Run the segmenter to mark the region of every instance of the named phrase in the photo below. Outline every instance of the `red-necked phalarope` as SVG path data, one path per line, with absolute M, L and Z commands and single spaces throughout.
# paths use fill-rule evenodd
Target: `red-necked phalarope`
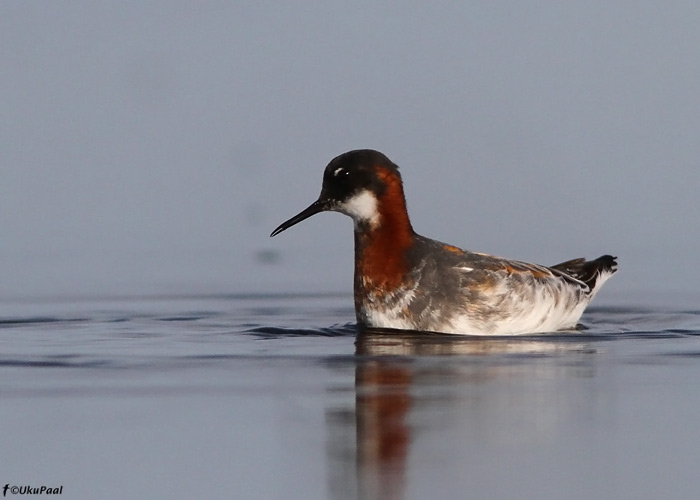
M 325 169 L 320 197 L 306 209 L 282 224 L 272 232 L 271 237 L 321 211 L 336 211 L 350 216 L 354 222 L 355 246 L 354 297 L 357 322 L 365 327 L 417 330 L 459 334 L 505 335 L 547 332 L 575 327 L 584 310 L 604 283 L 617 269 L 616 257 L 605 255 L 591 261 L 579 258 L 549 267 L 526 263 L 468 251 L 421 236 L 414 232 L 407 212 L 401 177 L 397 166 L 382 153 L 372 150 L 358 150 L 345 153 L 333 159 Z

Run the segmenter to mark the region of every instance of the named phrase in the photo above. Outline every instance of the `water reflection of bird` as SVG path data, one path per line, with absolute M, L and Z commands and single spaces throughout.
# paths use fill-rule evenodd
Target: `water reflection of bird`
M 504 425 L 503 419 L 516 421 L 526 439 L 538 439 L 538 431 L 550 439 L 553 425 L 558 421 L 562 400 L 556 392 L 551 396 L 557 404 L 542 398 L 546 391 L 535 401 L 529 392 L 516 390 L 520 382 L 532 384 L 535 388 L 545 380 L 558 380 L 565 371 L 581 376 L 581 366 L 571 367 L 555 362 L 560 356 L 570 354 L 586 356 L 594 352 L 586 343 L 551 336 L 498 338 L 473 337 L 363 329 L 357 337 L 355 386 L 357 497 L 365 499 L 403 499 L 410 484 L 410 463 L 420 461 L 411 447 L 422 430 L 415 423 L 423 421 L 425 428 L 434 430 L 436 416 L 445 427 L 444 415 L 451 406 L 457 409 L 453 414 L 459 418 L 460 433 L 467 432 L 469 414 L 483 425 L 479 432 L 494 432 L 493 439 L 512 438 L 514 425 Z M 488 383 L 495 384 L 491 396 L 473 387 Z M 449 450 L 445 450 L 445 460 L 456 459 Z M 475 363 L 475 355 L 484 363 Z M 529 359 L 536 363 L 522 363 Z M 511 381 L 519 381 L 514 388 Z M 464 404 L 469 413 L 463 411 Z

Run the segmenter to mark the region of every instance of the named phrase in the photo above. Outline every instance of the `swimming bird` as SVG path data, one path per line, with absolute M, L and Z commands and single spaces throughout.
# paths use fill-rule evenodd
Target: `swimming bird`
M 274 236 L 319 212 L 334 211 L 350 216 L 354 222 L 355 266 L 354 271 L 354 302 L 358 326 L 363 327 L 480 335 L 508 335 L 547 332 L 574 328 L 585 309 L 604 283 L 617 269 L 616 257 L 605 255 L 590 261 L 578 258 L 549 267 L 512 260 L 466 250 L 421 236 L 414 231 L 408 215 L 401 176 L 397 166 L 386 155 L 374 150 L 362 149 L 347 152 L 336 157 L 325 168 L 320 196 L 310 206 L 275 229 L 270 236 Z

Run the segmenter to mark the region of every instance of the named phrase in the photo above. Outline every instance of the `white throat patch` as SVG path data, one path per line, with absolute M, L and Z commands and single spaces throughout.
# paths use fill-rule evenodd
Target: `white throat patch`
M 355 223 L 355 227 L 360 223 L 368 223 L 371 227 L 375 227 L 379 222 L 379 213 L 377 209 L 377 199 L 369 190 L 364 190 L 344 202 L 338 204 L 336 210 L 351 217 Z

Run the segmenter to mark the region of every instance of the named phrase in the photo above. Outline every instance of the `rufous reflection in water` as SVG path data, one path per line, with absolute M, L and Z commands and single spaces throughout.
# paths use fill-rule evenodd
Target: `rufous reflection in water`
M 506 362 L 509 356 L 545 356 L 565 351 L 592 352 L 585 344 L 571 340 L 547 341 L 543 335 L 529 339 L 508 337 L 458 337 L 451 335 L 376 329 L 362 329 L 356 340 L 356 411 L 357 475 L 359 499 L 404 499 L 409 471 L 408 467 L 412 443 L 416 437 L 411 416 L 423 402 L 420 394 L 426 377 L 438 377 L 432 383 L 449 377 L 451 381 L 478 384 L 496 378 L 522 375 L 522 367 Z M 424 365 L 419 358 L 429 356 L 455 356 L 456 365 L 451 367 L 441 363 L 439 371 L 432 365 Z M 504 363 L 471 365 L 468 359 L 462 360 L 459 356 L 488 356 L 506 355 Z M 429 404 L 436 404 L 432 395 Z

